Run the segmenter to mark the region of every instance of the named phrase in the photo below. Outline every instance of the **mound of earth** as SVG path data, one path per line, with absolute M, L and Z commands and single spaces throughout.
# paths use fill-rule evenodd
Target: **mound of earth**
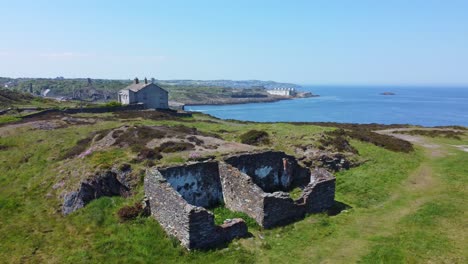
M 353 152 L 334 152 L 323 150 L 318 149 L 313 146 L 304 146 L 296 148 L 296 156 L 300 157 L 299 160 L 307 167 L 316 167 L 323 168 L 331 172 L 335 172 L 352 168 L 361 165 L 364 161 L 359 157 L 357 153 Z
M 70 158 L 75 157 L 82 158 L 91 154 L 97 151 L 104 151 L 112 147 L 129 148 L 134 152 L 138 154 L 148 153 L 151 149 L 157 157 L 159 152 L 163 157 L 165 153 L 184 152 L 195 152 L 199 155 L 205 155 L 215 153 L 250 151 L 255 149 L 255 147 L 235 142 L 229 142 L 222 139 L 216 134 L 202 132 L 194 128 L 178 125 L 180 126 L 123 126 L 115 129 L 96 132 L 91 134 L 89 137 L 82 140 L 73 148 L 69 150 L 68 154 L 65 154 L 65 158 Z M 82 151 L 76 151 L 77 148 Z

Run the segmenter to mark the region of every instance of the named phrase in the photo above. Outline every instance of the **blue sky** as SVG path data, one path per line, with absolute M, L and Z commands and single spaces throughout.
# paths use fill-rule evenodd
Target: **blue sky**
M 21 77 L 81 77 L 129 79 L 136 76 L 163 79 L 254 79 L 284 81 L 308 84 L 333 84 L 468 85 L 468 1 L 450 0 L 430 1 L 409 0 L 375 1 L 354 0 L 328 1 L 237 1 L 86 1 L 49 0 L 45 1 L 0 1 L 0 76 Z

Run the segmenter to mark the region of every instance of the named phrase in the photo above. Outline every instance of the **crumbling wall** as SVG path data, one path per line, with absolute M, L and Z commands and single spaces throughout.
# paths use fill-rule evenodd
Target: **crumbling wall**
M 124 196 L 128 195 L 130 191 L 129 187 L 126 183 L 125 177 L 130 169 L 122 171 L 108 171 L 100 172 L 93 176 L 81 182 L 79 187 L 76 191 L 72 191 L 65 194 L 62 209 L 63 215 L 67 215 L 83 207 L 95 199 L 97 199 L 103 196 Z
M 260 224 L 263 222 L 264 214 L 263 197 L 264 193 L 262 189 L 253 182 L 251 177 L 232 166 L 223 162 L 219 162 L 219 170 L 222 186 L 225 206 L 232 211 L 244 212 L 245 213 L 254 219 Z
M 311 171 L 298 165 L 295 159 L 281 152 L 263 152 L 265 153 L 242 154 L 225 159 L 226 163 L 220 162 L 219 169 L 226 207 L 234 211 L 244 212 L 257 221 L 261 226 L 268 228 L 293 222 L 303 217 L 307 213 L 319 212 L 327 209 L 334 205 L 335 179 L 332 174 L 322 169 Z M 299 199 L 293 200 L 288 193 L 281 190 L 289 191 L 293 187 L 299 187 L 304 191 Z M 285 175 L 287 175 L 287 180 L 283 180 Z M 284 185 L 285 181 L 289 185 Z
M 204 162 L 202 163 L 198 163 L 187 165 L 171 167 L 159 170 L 164 177 L 179 194 L 189 203 L 196 206 L 207 207 L 217 206 L 223 199 L 223 197 L 219 175 L 217 162 Z
M 228 157 L 224 161 L 240 170 L 242 172 L 250 176 L 255 183 L 265 192 L 286 191 L 290 189 L 293 185 L 302 183 L 308 180 L 308 175 L 306 170 L 299 166 L 295 158 L 282 152 L 272 151 L 265 152 L 245 154 Z
M 178 238 L 186 248 L 207 248 L 216 247 L 237 237 L 241 237 L 247 235 L 247 227 L 243 219 L 237 219 L 219 226 L 214 225 L 214 215 L 201 206 L 215 206 L 223 201 L 229 210 L 243 212 L 253 218 L 263 227 L 269 228 L 290 223 L 303 217 L 307 213 L 319 212 L 330 208 L 334 203 L 335 181 L 333 175 L 322 169 L 311 171 L 298 165 L 294 158 L 283 153 L 270 151 L 262 153 L 251 153 L 228 157 L 225 162 L 217 162 L 211 161 L 161 169 L 153 168 L 148 170 L 145 179 L 145 192 L 149 200 L 152 214 L 169 234 Z M 294 187 L 299 187 L 304 190 L 300 198 L 293 200 L 287 191 Z
M 243 212 L 255 219 L 257 223 L 263 227 L 270 228 L 275 226 L 287 224 L 297 220 L 304 216 L 306 208 L 302 205 L 298 205 L 298 203 L 292 199 L 288 193 L 280 191 L 271 193 L 264 192 L 253 180 L 250 176 L 242 172 L 236 168 L 224 162 L 219 162 L 219 170 L 223 189 L 225 206 L 233 211 Z
M 169 235 L 174 236 L 181 241 L 182 245 L 189 249 L 195 248 L 200 249 L 212 248 L 223 244 L 231 240 L 236 237 L 242 237 L 248 235 L 246 223 L 241 219 L 234 219 L 230 222 L 219 226 L 215 225 L 213 214 L 205 209 L 201 207 L 190 204 L 184 198 L 165 177 L 157 168 L 152 168 L 147 171 L 144 184 L 145 193 L 149 201 L 152 215 L 156 218 Z M 165 171 L 170 178 L 180 175 L 173 167 L 169 172 Z M 191 167 L 186 166 L 179 170 L 187 172 Z M 201 168 L 195 165 L 194 170 Z M 194 201 L 209 201 L 205 199 Z M 193 198 L 192 194 L 186 197 Z M 213 166 L 209 164 L 208 167 Z
M 321 167 L 320 169 L 316 169 L 311 172 L 311 182 L 305 187 L 302 195 L 299 200 L 301 200 L 306 204 L 306 213 L 314 213 L 323 211 L 330 208 L 334 205 L 335 191 L 335 184 L 336 179 L 331 173 Z

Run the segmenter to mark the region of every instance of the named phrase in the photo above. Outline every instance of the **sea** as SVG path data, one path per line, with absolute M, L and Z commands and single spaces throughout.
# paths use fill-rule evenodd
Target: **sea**
M 310 92 L 321 96 L 315 97 L 279 101 L 270 103 L 256 103 L 225 105 L 186 106 L 185 110 L 203 112 L 219 118 L 263 122 L 330 122 L 351 123 L 408 124 L 426 126 L 446 126 L 453 125 L 468 126 L 468 87 L 405 87 L 375 86 L 371 87 L 349 86 L 303 86 L 297 90 Z M 381 95 L 385 92 L 391 92 L 395 95 Z

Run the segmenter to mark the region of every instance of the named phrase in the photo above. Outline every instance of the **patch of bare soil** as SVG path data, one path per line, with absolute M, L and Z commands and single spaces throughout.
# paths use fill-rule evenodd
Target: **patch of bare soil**
M 0 136 L 6 136 L 12 133 L 10 132 L 18 129 L 35 130 L 52 130 L 77 125 L 87 125 L 96 123 L 97 120 L 93 118 L 80 118 L 72 117 L 67 115 L 59 114 L 52 114 L 34 118 L 28 119 L 24 119 L 19 121 L 8 124 L 3 124 L 0 128 Z
M 216 153 L 221 153 L 219 154 L 227 153 L 240 152 L 251 151 L 256 149 L 256 147 L 240 143 L 234 142 L 225 141 L 221 139 L 213 137 L 200 135 L 187 135 L 183 137 L 172 137 L 156 138 L 147 143 L 146 148 L 156 148 L 160 147 L 165 143 L 169 142 L 182 143 L 190 143 L 194 145 L 194 149 L 188 150 L 191 152 L 195 152 L 199 155 L 204 156 Z
M 81 151 L 71 151 L 73 155 L 67 155 L 67 158 L 75 156 L 82 158 L 97 151 L 102 151 L 115 146 L 125 148 L 129 148 L 140 156 L 146 153 L 154 153 L 156 158 L 160 154 L 177 152 L 180 153 L 191 153 L 196 158 L 207 156 L 217 153 L 218 154 L 252 151 L 256 149 L 256 147 L 235 142 L 229 142 L 222 139 L 216 135 L 199 131 L 197 129 L 184 126 L 123 126 L 115 129 L 104 131 L 99 131 L 92 134 L 83 141 L 78 148 Z
M 408 131 L 412 129 L 408 128 L 401 128 L 399 129 L 393 129 L 374 131 L 377 133 L 395 137 L 415 144 L 421 146 L 425 148 L 430 152 L 430 156 L 433 157 L 442 157 L 448 154 L 444 151 L 441 145 L 429 142 L 421 136 L 404 134 L 399 134 L 396 132 L 401 131 Z

